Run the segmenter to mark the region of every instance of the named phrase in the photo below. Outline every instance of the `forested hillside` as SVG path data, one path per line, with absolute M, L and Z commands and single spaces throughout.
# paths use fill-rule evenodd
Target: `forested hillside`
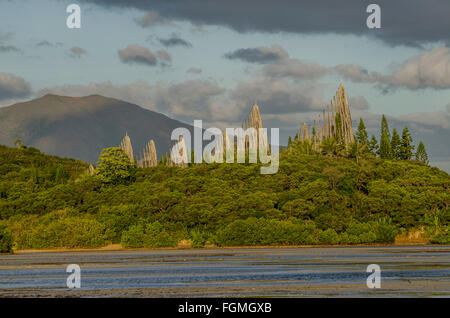
M 15 249 L 59 247 L 96 247 L 118 242 L 127 247 L 152 247 L 175 246 L 182 240 L 190 240 L 193 247 L 201 247 L 208 242 L 219 246 L 252 245 L 330 244 L 348 244 L 393 242 L 396 236 L 414 230 L 422 231 L 434 243 L 450 243 L 449 227 L 450 179 L 448 174 L 418 161 L 380 159 L 366 153 L 352 158 L 344 156 L 311 152 L 305 143 L 294 141 L 280 153 L 280 170 L 274 175 L 260 175 L 259 164 L 195 164 L 185 168 L 159 166 L 142 169 L 130 165 L 126 167 L 128 175 L 114 181 L 106 180 L 98 173 L 91 176 L 88 172 L 88 165 L 80 161 L 69 159 L 62 159 L 40 153 L 37 149 L 0 147 L 0 240 L 6 241 L 12 235 Z

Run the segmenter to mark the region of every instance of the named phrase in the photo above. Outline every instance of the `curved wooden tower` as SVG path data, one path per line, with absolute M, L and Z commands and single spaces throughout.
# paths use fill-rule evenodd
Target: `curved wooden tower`
M 129 158 L 131 163 L 134 163 L 134 159 L 133 150 L 130 138 L 127 133 L 126 134 L 122 141 L 120 145 L 120 149 L 121 147 L 125 153 Z
M 310 140 L 313 144 L 313 148 L 317 149 L 323 140 L 330 137 L 339 138 L 346 147 L 354 141 L 354 137 L 348 100 L 343 84 L 340 84 L 336 93 L 328 106 L 327 104 L 327 111 L 323 110 L 322 118 L 319 114 L 318 123 L 317 128 L 315 120 L 310 132 L 309 132 L 305 122 L 302 123 L 299 133 L 299 140 L 301 141 Z M 337 122 L 338 117 L 341 119 Z M 336 127 L 339 123 L 340 127 Z
M 151 167 L 155 166 L 158 164 L 157 155 L 155 144 L 153 140 L 150 140 L 146 145 L 143 150 L 140 158 L 138 161 L 138 166 L 142 168 Z
M 255 103 L 252 107 L 249 114 L 247 118 L 242 125 L 242 128 L 245 129 L 249 128 L 253 128 L 257 130 L 257 136 L 256 145 L 248 145 L 250 148 L 253 147 L 252 149 L 258 149 L 260 136 L 259 135 L 259 128 L 263 128 L 262 118 L 260 113 L 259 106 Z M 268 149 L 269 146 L 267 134 L 263 132 L 263 136 L 261 136 L 262 140 L 262 144 L 265 149 Z

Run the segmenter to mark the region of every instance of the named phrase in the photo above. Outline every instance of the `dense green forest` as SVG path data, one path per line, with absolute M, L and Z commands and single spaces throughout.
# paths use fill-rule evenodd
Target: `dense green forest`
M 390 243 L 398 236 L 413 231 L 420 231 L 433 243 L 450 244 L 450 179 L 448 173 L 427 165 L 427 157 L 423 144 L 414 156 L 408 131 L 403 132 L 404 139 L 395 132 L 392 136 L 382 133 L 380 142 L 369 140 L 362 120 L 356 136 L 357 141 L 347 149 L 337 140 L 324 140 L 319 151 L 314 151 L 308 141 L 289 140 L 289 146 L 280 151 L 280 168 L 274 175 L 260 175 L 260 164 L 191 164 L 188 168 L 168 167 L 164 165 L 142 169 L 134 166 L 120 148 L 107 148 L 102 152 L 94 175 L 89 174 L 87 164 L 77 160 L 59 158 L 43 154 L 33 148 L 0 146 L 0 249 L 7 252 L 12 246 L 16 249 L 62 247 L 97 247 L 119 242 L 125 247 L 161 247 L 176 246 L 181 240 L 190 240 L 193 247 L 202 247 L 207 243 L 220 246 L 257 245 L 343 244 Z

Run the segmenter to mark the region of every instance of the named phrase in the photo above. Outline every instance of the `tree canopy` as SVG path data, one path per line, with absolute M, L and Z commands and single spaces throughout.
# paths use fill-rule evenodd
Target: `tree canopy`
M 418 146 L 417 148 L 416 155 L 415 153 L 416 160 L 420 161 L 426 164 L 428 164 L 428 155 L 426 151 L 425 147 L 422 141 L 420 141 Z
M 103 149 L 99 158 L 97 165 L 96 174 L 101 181 L 105 183 L 111 183 L 116 184 L 131 181 L 133 166 L 129 158 L 123 150 L 119 147 L 112 147 Z
M 274 175 L 260 175 L 260 164 L 193 164 L 187 168 L 169 167 L 162 165 L 143 169 L 133 167 L 119 149 L 106 149 L 100 157 L 96 173 L 92 177 L 87 171 L 89 165 L 79 161 L 48 156 L 33 149 L 0 147 L 0 225 L 12 234 L 14 248 L 90 247 L 118 243 L 131 247 L 153 247 L 174 246 L 182 240 L 191 240 L 193 246 L 200 247 L 209 242 L 218 245 L 336 244 L 354 244 L 384 242 L 392 242 L 396 235 L 415 229 L 425 228 L 432 242 L 441 243 L 450 242 L 448 233 L 450 193 L 450 179 L 447 173 L 417 161 L 384 160 L 359 151 L 357 159 L 344 152 L 336 152 L 336 141 L 330 140 L 330 155 L 314 151 L 309 143 L 296 140 L 287 148 L 280 151 L 280 170 Z M 58 166 L 64 169 L 66 177 L 62 180 L 59 176 Z M 116 174 L 102 174 L 108 165 Z
M 412 143 L 412 137 L 409 131 L 408 127 L 404 127 L 402 134 L 402 136 L 400 148 L 400 158 L 403 160 L 409 160 L 412 158 L 413 154 L 414 146 Z

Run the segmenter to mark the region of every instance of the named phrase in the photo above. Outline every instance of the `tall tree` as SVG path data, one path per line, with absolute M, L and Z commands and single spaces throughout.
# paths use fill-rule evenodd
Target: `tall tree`
M 289 136 L 288 141 L 288 145 L 289 147 L 292 143 L 292 139 L 291 136 Z
M 393 130 L 391 141 L 391 147 L 392 159 L 399 160 L 400 158 L 400 145 L 401 143 L 399 133 L 398 135 L 397 131 L 395 127 Z
M 368 150 L 374 155 L 376 155 L 378 151 L 378 143 L 376 138 L 373 134 L 370 141 L 368 144 Z
M 381 131 L 380 142 L 378 152 L 380 158 L 385 159 L 391 159 L 392 157 L 391 148 L 390 135 L 387 120 L 385 116 L 385 115 L 382 116 L 381 127 Z
M 415 148 L 412 144 L 413 140 L 408 128 L 408 127 L 405 126 L 402 132 L 402 138 L 400 148 L 400 158 L 403 160 L 410 160 L 412 157 L 414 148 Z
M 390 141 L 388 135 L 385 133 L 383 133 L 380 139 L 380 143 L 378 151 L 380 158 L 385 159 L 391 159 L 392 157 L 391 152 Z
M 125 182 L 130 180 L 132 175 L 132 168 L 133 166 L 129 158 L 122 148 L 118 147 L 112 147 L 103 149 L 99 157 L 97 165 L 96 174 L 101 181 L 105 183 L 111 183 L 115 184 Z
M 365 125 L 362 118 L 360 118 L 360 120 L 357 131 L 356 136 L 358 143 L 361 144 L 367 145 L 368 143 L 368 136 Z
M 382 115 L 381 128 L 381 133 L 382 135 L 384 131 L 387 135 L 390 140 L 391 135 L 390 137 L 389 127 L 388 129 L 388 123 L 386 118 L 384 114 Z
M 420 161 L 426 164 L 428 164 L 428 156 L 424 145 L 422 141 L 420 141 L 418 146 L 417 148 L 416 155 L 415 153 L 416 160 Z

